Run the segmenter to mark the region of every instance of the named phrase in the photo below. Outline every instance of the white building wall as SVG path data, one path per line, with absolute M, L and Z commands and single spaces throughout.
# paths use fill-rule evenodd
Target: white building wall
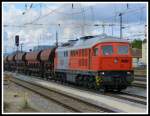
M 142 62 L 146 64 L 147 64 L 147 43 L 145 42 L 146 43 L 142 43 Z
M 132 63 L 133 67 L 137 67 L 138 62 L 142 59 L 140 58 L 132 58 Z

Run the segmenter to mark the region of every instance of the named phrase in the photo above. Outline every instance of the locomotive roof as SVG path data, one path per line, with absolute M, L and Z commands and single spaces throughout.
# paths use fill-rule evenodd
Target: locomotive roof
M 91 36 L 91 38 L 89 37 L 90 38 L 86 38 L 84 39 L 83 37 L 78 40 L 73 46 L 63 47 L 57 47 L 59 48 L 55 51 L 59 51 L 70 50 L 79 49 L 90 48 L 96 44 L 102 42 L 129 42 L 127 40 L 121 39 L 116 37 L 108 36 L 104 34 L 101 35 Z

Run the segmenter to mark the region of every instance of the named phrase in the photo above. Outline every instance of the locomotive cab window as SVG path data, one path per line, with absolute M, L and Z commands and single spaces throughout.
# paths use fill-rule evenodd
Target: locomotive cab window
M 68 56 L 68 52 L 66 50 L 64 53 L 64 57 L 67 57 Z
M 68 55 L 68 51 L 66 51 L 66 58 Z
M 109 55 L 113 54 L 113 49 L 112 45 L 105 45 L 107 46 L 102 46 L 102 49 L 103 55 Z
M 94 48 L 93 54 L 94 53 L 93 55 L 96 56 L 98 55 L 98 48 Z
M 124 45 L 120 45 L 119 47 L 118 45 L 118 54 L 128 54 L 128 48 L 129 50 L 128 46 Z

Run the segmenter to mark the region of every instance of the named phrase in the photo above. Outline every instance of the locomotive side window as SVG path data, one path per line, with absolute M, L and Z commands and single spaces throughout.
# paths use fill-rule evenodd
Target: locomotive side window
M 84 56 L 84 49 L 82 49 L 82 56 Z
M 113 54 L 113 47 L 110 45 L 105 45 L 107 46 L 102 46 L 102 51 L 104 55 L 109 55 Z
M 122 45 L 120 46 L 118 46 L 118 54 L 127 54 L 128 52 L 128 46 Z
M 72 57 L 72 50 L 70 53 Z
M 68 55 L 68 51 L 65 51 L 64 53 L 64 57 L 67 57 Z
M 98 48 L 94 48 L 94 56 L 97 56 L 98 54 Z
M 81 56 L 82 51 L 80 49 L 79 52 L 79 56 Z
M 78 51 L 76 49 L 76 56 L 78 56 Z
M 85 56 L 87 56 L 87 49 L 85 49 Z

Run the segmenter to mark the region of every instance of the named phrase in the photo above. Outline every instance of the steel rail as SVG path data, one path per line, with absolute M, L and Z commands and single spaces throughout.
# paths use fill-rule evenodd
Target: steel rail
M 71 96 L 65 94 L 55 90 L 49 89 L 45 87 L 31 83 L 23 81 L 23 80 L 16 78 L 12 78 L 11 81 L 19 85 L 31 90 L 32 91 L 37 93 L 47 98 L 52 100 L 57 103 L 75 112 L 114 112 L 113 110 L 104 108 L 105 107 L 102 107 L 86 102 L 77 98 L 75 98 Z

